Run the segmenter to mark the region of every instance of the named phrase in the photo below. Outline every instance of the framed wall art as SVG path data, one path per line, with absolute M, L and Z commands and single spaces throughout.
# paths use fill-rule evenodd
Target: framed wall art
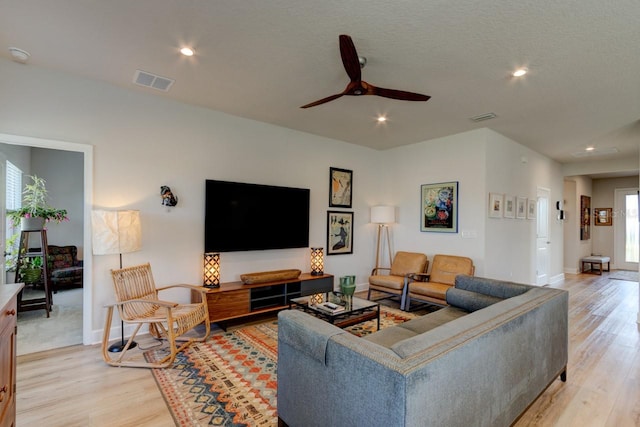
M 590 206 L 591 201 L 591 197 L 582 195 L 580 197 L 581 202 L 580 221 L 580 240 L 589 240 L 590 238 L 591 209 Z
M 515 205 L 516 205 L 514 197 L 509 195 L 505 195 L 504 200 L 504 214 L 503 214 L 505 218 L 515 218 L 515 211 L 516 209 Z
M 503 215 L 504 205 L 503 207 L 504 199 L 503 194 L 495 193 L 489 193 L 489 218 L 501 218 Z
M 594 226 L 612 226 L 612 208 L 594 208 Z
M 329 207 L 337 207 L 352 208 L 352 194 L 353 172 L 349 170 L 330 167 Z
M 537 209 L 537 201 L 534 199 L 529 199 L 527 203 L 527 219 L 536 219 Z
M 458 229 L 457 214 L 458 216 L 458 181 L 453 182 L 448 182 L 432 184 L 425 184 L 421 186 L 421 231 L 434 232 L 457 233 Z
M 352 254 L 353 252 L 353 212 L 327 211 L 327 255 Z
M 527 198 L 518 196 L 516 200 L 516 218 L 520 219 L 524 219 L 526 218 L 527 210 Z

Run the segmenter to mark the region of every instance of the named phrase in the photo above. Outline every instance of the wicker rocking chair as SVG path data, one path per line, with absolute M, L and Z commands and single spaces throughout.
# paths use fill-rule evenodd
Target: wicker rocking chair
M 208 338 L 210 331 L 210 325 L 204 288 L 187 285 L 174 285 L 156 289 L 149 263 L 141 265 L 111 271 L 115 289 L 116 304 L 109 306 L 104 331 L 102 346 L 103 359 L 110 365 L 118 366 L 154 368 L 164 368 L 170 366 L 178 353 L 195 341 L 204 341 Z M 163 359 L 153 362 L 145 362 L 131 358 L 125 359 L 126 354 L 139 330 L 144 324 L 148 325 L 150 334 L 157 339 L 167 339 L 171 351 Z M 137 324 L 136 328 L 117 358 L 113 359 L 109 356 L 108 349 L 109 334 L 112 320 L 114 307 L 118 308 L 119 314 L 124 323 Z M 200 303 L 182 304 L 160 300 L 157 292 L 176 287 L 185 288 L 202 292 Z M 201 337 L 183 337 L 184 334 L 201 323 L 205 324 L 205 334 Z M 178 348 L 177 341 L 183 342 Z

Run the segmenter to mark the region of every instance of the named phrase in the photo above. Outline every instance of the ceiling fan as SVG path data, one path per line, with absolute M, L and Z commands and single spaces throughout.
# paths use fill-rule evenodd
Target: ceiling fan
M 354 96 L 373 95 L 400 100 L 413 101 L 426 101 L 430 99 L 430 96 L 404 91 L 377 87 L 361 80 L 361 67 L 367 60 L 363 58 L 362 62 L 359 58 L 353 42 L 349 35 L 340 35 L 339 38 L 340 51 L 344 67 L 351 81 L 342 93 L 336 94 L 330 96 L 302 106 L 299 108 L 307 108 L 317 106 L 336 99 L 346 95 Z

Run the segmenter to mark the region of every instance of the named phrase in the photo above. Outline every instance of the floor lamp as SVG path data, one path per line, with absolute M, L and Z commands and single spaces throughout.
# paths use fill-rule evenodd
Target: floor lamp
M 141 228 L 139 211 L 135 210 L 126 210 L 114 211 L 96 210 L 92 212 L 92 243 L 94 255 L 104 255 L 119 254 L 120 266 L 122 270 L 122 254 L 137 251 L 141 249 Z M 124 322 L 121 318 L 121 342 L 111 345 L 107 350 L 114 353 L 121 352 L 124 348 L 126 344 L 124 338 Z M 137 344 L 133 341 L 128 348 L 134 348 Z
M 395 222 L 395 207 L 391 206 L 373 206 L 371 209 L 371 222 L 378 224 L 377 243 L 376 248 L 376 262 L 375 267 L 377 268 L 381 267 L 379 263 L 381 246 L 381 240 L 386 238 L 388 248 L 389 268 L 391 265 L 391 246 L 388 225 Z

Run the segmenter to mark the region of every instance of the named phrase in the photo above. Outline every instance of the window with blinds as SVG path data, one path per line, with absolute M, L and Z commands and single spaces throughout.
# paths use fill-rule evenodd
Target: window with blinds
M 11 162 L 7 161 L 6 168 L 6 210 L 13 210 L 22 207 L 22 178 L 23 172 Z

